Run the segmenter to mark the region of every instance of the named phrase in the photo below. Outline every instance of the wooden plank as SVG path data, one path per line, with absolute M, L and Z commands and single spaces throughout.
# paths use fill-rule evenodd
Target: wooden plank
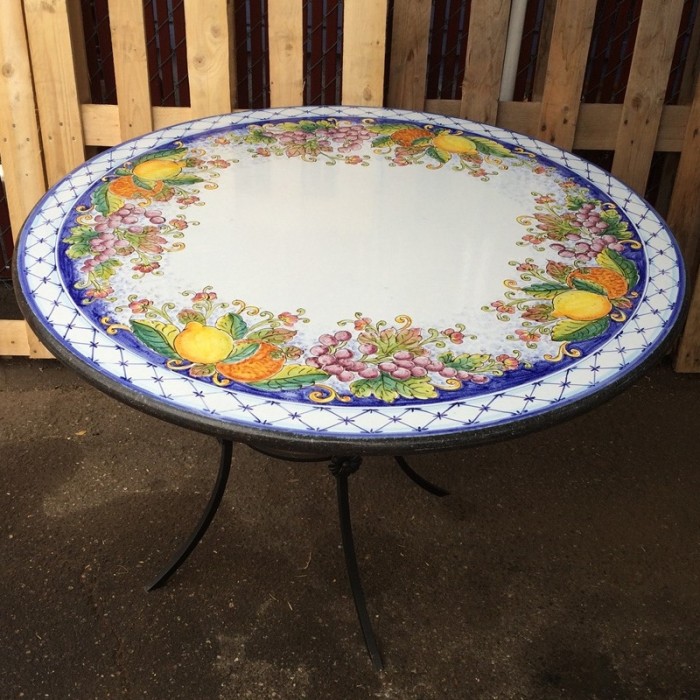
M 116 88 L 119 112 L 120 136 L 123 141 L 151 131 L 153 127 L 149 81 L 143 4 L 142 0 L 109 0 L 109 19 L 113 50 Z
M 686 263 L 688 280 L 694 280 L 700 267 L 700 198 L 697 193 L 700 186 L 700 99 L 700 80 L 696 82 L 695 95 L 686 128 L 685 138 L 676 175 L 667 221 L 678 241 Z M 695 291 L 688 319 L 675 359 L 675 370 L 682 372 L 691 372 L 700 371 L 700 292 Z
M 229 53 L 231 37 L 229 21 L 230 17 L 227 0 L 208 0 L 207 4 L 196 0 L 185 0 L 184 6 L 187 42 L 187 59 L 191 109 L 193 118 L 230 112 L 232 107 L 231 94 L 231 79 Z
M 461 117 L 490 124 L 496 124 L 499 96 L 507 40 L 511 4 L 510 0 L 472 0 L 467 49 L 460 112 Z
M 431 0 L 394 0 L 391 51 L 387 107 L 421 110 L 425 99 L 427 62 L 432 4 Z
M 66 0 L 25 0 L 24 5 L 32 68 L 48 184 L 52 185 L 85 159 L 78 91 L 75 65 L 70 38 L 69 16 Z
M 349 105 L 381 106 L 383 102 L 385 49 L 387 21 L 387 0 L 374 0 L 370 2 L 363 0 L 344 0 L 342 88 L 342 104 Z
M 553 28 L 556 4 L 556 0 L 544 0 L 544 4 L 542 10 L 542 18 L 536 58 L 535 63 L 535 74 L 533 80 L 532 97 L 532 101 L 538 102 L 541 101 L 544 91 L 546 72 Z
M 616 140 L 616 129 L 622 113 L 622 104 L 589 104 L 583 103 L 580 108 L 576 133 L 573 148 L 585 150 L 613 150 Z M 655 151 L 676 152 L 681 150 L 691 108 L 686 105 L 668 105 L 663 108 L 662 116 L 655 146 Z M 541 103 L 516 102 L 500 102 L 496 125 L 500 127 L 539 138 L 538 128 Z M 424 108 L 428 112 L 453 116 L 459 116 L 460 102 L 456 100 L 426 100 Z
M 595 14 L 596 0 L 559 0 L 556 8 L 552 36 L 547 64 L 544 92 L 542 98 L 537 137 L 569 151 L 573 146 L 578 117 L 583 81 Z
M 657 129 L 659 125 L 683 7 L 683 0 L 646 0 L 642 6 L 634 52 L 626 91 L 622 117 L 617 134 L 612 170 L 613 175 L 621 179 L 643 196 L 653 155 Z
M 122 142 L 119 118 L 119 109 L 117 105 L 101 104 L 84 104 L 81 108 L 86 144 L 94 146 L 112 146 Z M 189 107 L 153 107 L 152 112 L 154 129 L 158 129 L 187 121 L 193 118 L 192 111 Z
M 13 235 L 15 241 L 24 221 L 37 201 L 45 193 L 46 187 L 32 81 L 30 61 L 21 0 L 9 0 L 3 4 L 3 15 L 0 28 L 0 159 L 3 163 L 4 183 Z
M 685 327 L 676 354 L 674 367 L 677 372 L 700 372 L 700 274 L 698 274 L 695 283 Z M 688 284 L 692 284 L 692 278 L 689 278 Z
M 26 322 L 22 320 L 12 320 L 0 319 L 0 356 L 26 356 L 36 359 L 49 359 L 54 357 L 39 341 L 31 330 Z
M 303 55 L 303 0 L 268 0 L 268 27 L 270 90 L 270 106 L 274 107 L 303 105 L 304 100 L 303 96 L 304 82 Z
M 81 0 L 68 0 L 68 9 L 74 60 L 76 72 L 76 81 L 79 103 L 86 103 L 91 101 L 89 73 L 89 65 L 87 57 Z

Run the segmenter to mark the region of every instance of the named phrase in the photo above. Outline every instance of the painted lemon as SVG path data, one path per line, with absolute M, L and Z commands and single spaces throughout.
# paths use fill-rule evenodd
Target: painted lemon
M 619 273 L 614 270 L 603 268 L 580 268 L 570 273 L 567 279 L 568 286 L 573 286 L 573 280 L 578 279 L 595 283 L 604 289 L 606 294 L 610 298 L 618 298 L 624 296 L 628 290 L 628 284 L 625 278 Z
M 478 152 L 473 141 L 463 136 L 446 133 L 442 133 L 434 138 L 433 143 L 435 147 L 448 152 L 458 154 L 474 155 Z
M 565 317 L 572 320 L 591 321 L 604 317 L 612 310 L 612 304 L 606 296 L 583 290 L 574 289 L 560 293 L 553 300 L 554 311 L 552 316 L 559 317 Z
M 133 174 L 137 177 L 144 180 L 166 180 L 177 176 L 182 170 L 181 163 L 170 160 L 162 159 L 151 159 L 138 164 L 133 169 Z
M 281 350 L 274 344 L 245 339 L 234 342 L 237 350 L 253 343 L 260 345 L 255 353 L 239 362 L 217 362 L 216 367 L 217 371 L 225 377 L 237 381 L 250 383 L 264 380 L 274 375 L 284 366 L 285 358 Z
M 177 335 L 174 341 L 174 348 L 182 358 L 195 363 L 206 364 L 214 364 L 226 358 L 233 350 L 234 342 L 230 335 L 219 329 L 204 325 L 197 321 L 193 321 L 188 323 L 183 331 Z

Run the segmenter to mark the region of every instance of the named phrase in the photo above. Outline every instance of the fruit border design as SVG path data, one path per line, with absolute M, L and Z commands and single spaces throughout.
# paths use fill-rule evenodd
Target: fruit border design
M 161 275 L 161 262 L 164 254 L 184 250 L 184 230 L 199 223 L 180 213 L 166 220 L 159 205 L 174 200 L 183 212 L 194 206 L 204 206 L 198 186 L 208 189 L 216 189 L 217 170 L 228 167 L 235 161 L 208 154 L 202 149 L 190 149 L 177 142 L 173 147 L 154 151 L 119 166 L 89 193 L 89 202 L 76 207 L 76 225 L 70 227 L 68 236 L 64 238 L 66 258 L 81 264 L 74 272 L 72 282 L 75 289 L 82 291 L 81 303 L 85 305 L 101 300 L 113 303 L 118 300 L 109 281 L 121 266 L 131 265 L 134 280 L 149 274 Z
M 111 335 L 125 330 L 161 358 L 169 369 L 222 386 L 237 385 L 264 392 L 308 389 L 303 395 L 317 403 L 371 399 L 390 404 L 399 399 L 437 399 L 440 391 L 457 391 L 467 384 L 480 385 L 514 370 L 531 368 L 518 350 L 499 354 L 459 352 L 465 339 L 476 340 L 460 322 L 441 330 L 415 328 L 409 315 L 374 322 L 358 312 L 355 318 L 338 321 L 339 331 L 322 334 L 308 350 L 293 344 L 296 322 L 308 322 L 302 309 L 276 315 L 241 301 L 221 302 L 212 287 L 182 293 L 193 302 L 186 308 L 170 301 L 157 308 L 153 301 L 132 295 L 116 312 L 131 311 L 129 325 L 115 323 L 108 314 L 100 319 Z M 82 304 L 118 301 L 108 280 L 128 260 L 136 278 L 160 272 L 162 255 L 184 249 L 183 230 L 198 223 L 181 214 L 167 221 L 157 204 L 175 199 L 182 210 L 203 205 L 198 187 L 215 188 L 216 171 L 238 162 L 216 154 L 217 146 L 246 145 L 251 158 L 297 157 L 309 162 L 369 166 L 371 156 L 358 154 L 369 142 L 374 154 L 384 156 L 391 166 L 423 165 L 432 171 L 446 165 L 485 181 L 511 166 L 529 165 L 535 174 L 553 175 L 557 169 L 542 165 L 533 154 L 516 147 L 512 152 L 494 140 L 458 131 L 402 122 L 379 122 L 375 120 L 304 119 L 260 124 L 207 137 L 203 148 L 186 148 L 181 142 L 123 163 L 90 192 L 88 204 L 77 207 L 76 224 L 64 240 L 68 259 L 82 261 L 83 278 L 73 282 L 83 293 Z M 530 257 L 523 262 L 511 261 L 528 285 L 506 280 L 506 301 L 499 300 L 484 308 L 506 322 L 517 309 L 523 318 L 522 327 L 505 339 L 534 349 L 544 334 L 561 343 L 558 354 L 543 356 L 548 361 L 580 356 L 581 351 L 568 344 L 599 338 L 607 332 L 611 321 L 624 321 L 623 308 L 631 308 L 638 273 L 634 264 L 619 255 L 623 242 L 638 246 L 615 207 L 592 198 L 588 190 L 569 180 L 559 183 L 567 192 L 565 213 L 553 194 L 535 194 L 535 213 L 518 218 L 529 229 L 521 243 L 542 251 L 545 239 L 560 258 L 576 258 L 573 265 L 551 261 L 541 270 Z M 626 280 L 624 292 L 611 298 L 610 284 L 619 289 L 622 277 Z
M 355 121 L 331 119 L 303 119 L 296 121 L 284 121 L 249 126 L 247 135 L 238 140 L 250 145 L 249 151 L 253 157 L 297 157 L 309 162 L 322 161 L 331 166 L 340 163 L 364 166 L 370 166 L 370 156 L 358 153 L 369 143 L 375 155 L 384 156 L 391 166 L 423 165 L 432 171 L 449 164 L 454 171 L 462 171 L 485 181 L 511 166 L 521 166 L 525 162 L 515 157 L 526 153 L 517 147 L 511 150 L 494 140 L 460 131 L 402 122 L 380 122 L 374 119 Z M 213 139 L 218 143 L 232 142 L 224 137 Z
M 454 349 L 468 337 L 462 324 L 442 330 L 415 328 L 409 316 L 398 316 L 393 326 L 382 320 L 375 322 L 358 312 L 353 319 L 340 320 L 337 332 L 321 334 L 308 350 L 294 343 L 297 324 L 309 322 L 304 309 L 276 314 L 238 300 L 223 302 L 210 286 L 199 292 L 186 291 L 182 294 L 191 303 L 177 310 L 172 302 L 157 306 L 153 301 L 130 295 L 128 308 L 132 315 L 128 325 L 115 323 L 107 316 L 101 319 L 109 334 L 130 331 L 141 343 L 166 360 L 167 367 L 195 378 L 207 378 L 217 386 L 242 385 L 257 391 L 270 392 L 311 388 L 305 396 L 316 403 L 372 398 L 389 404 L 399 399 L 436 399 L 439 391 L 456 391 L 468 383 L 479 385 L 516 369 L 530 366 L 520 360 L 520 352 L 497 355 L 462 352 Z M 116 307 L 115 312 L 123 312 L 128 307 Z
M 623 323 L 639 296 L 640 270 L 632 255 L 642 249 L 615 205 L 592 196 L 590 190 L 567 178 L 557 184 L 564 194 L 563 203 L 557 193 L 533 193 L 535 205 L 533 213 L 519 217 L 518 221 L 528 229 L 518 244 L 542 252 L 547 251 L 555 256 L 543 266 L 537 264 L 533 258 L 509 261 L 520 274 L 520 281 L 510 279 L 505 281 L 505 298 L 494 301 L 481 309 L 496 314 L 498 319 L 508 322 L 514 314 L 520 314 L 521 326 L 508 339 L 522 342 L 534 350 L 546 336 L 561 343 L 557 355 L 543 355 L 548 361 L 561 360 L 564 356 L 579 357 L 582 351 L 570 344 L 597 339 L 609 331 L 612 323 Z

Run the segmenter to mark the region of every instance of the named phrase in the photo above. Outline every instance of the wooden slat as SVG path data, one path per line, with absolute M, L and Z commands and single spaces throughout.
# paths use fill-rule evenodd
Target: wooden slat
M 29 44 L 48 184 L 52 185 L 67 173 L 84 161 L 84 148 L 75 65 L 72 50 L 68 11 L 66 0 L 25 0 L 24 5 Z
M 41 344 L 28 326 L 24 320 L 0 320 L 0 356 L 29 356 L 35 359 L 48 359 L 54 356 Z
M 9 0 L 3 4 L 3 15 L 0 24 L 0 135 L 0 159 L 3 163 L 4 181 L 12 231 L 15 239 L 19 233 L 22 224 L 36 202 L 46 190 L 32 80 L 28 46 L 25 31 L 21 0 Z
M 535 63 L 535 74 L 533 79 L 532 96 L 532 100 L 537 102 L 541 101 L 544 90 L 547 66 L 553 28 L 556 4 L 556 0 L 544 0 L 542 11 L 542 18 L 536 58 Z
M 387 17 L 387 0 L 345 0 L 344 6 L 343 43 L 343 66 L 342 103 L 346 105 L 382 106 L 383 101 L 385 48 Z
M 142 0 L 109 0 L 109 19 L 114 59 L 115 79 L 119 113 L 120 135 L 122 141 L 151 131 L 153 127 L 147 58 L 146 40 L 143 15 L 144 9 Z
M 231 43 L 230 17 L 227 0 L 209 0 L 205 3 L 195 0 L 185 0 L 184 6 L 187 36 L 187 59 L 191 109 L 193 118 L 230 112 L 232 107 L 229 47 Z
M 390 69 L 387 102 L 388 107 L 416 110 L 422 110 L 425 98 L 427 63 L 431 12 L 432 4 L 431 0 L 394 0 Z
M 573 147 L 577 149 L 596 150 L 611 150 L 615 147 L 616 131 L 622 112 L 622 104 L 589 104 L 583 103 L 580 107 L 578 122 Z M 500 102 L 496 126 L 539 138 L 539 119 L 542 103 L 513 102 Z M 654 150 L 668 152 L 676 152 L 681 150 L 690 109 L 688 105 L 670 105 L 664 107 Z M 428 112 L 453 116 L 459 116 L 460 102 L 456 100 L 426 100 L 424 108 Z
M 496 123 L 500 87 L 502 76 L 511 4 L 510 0 L 473 0 L 471 7 L 465 69 L 460 110 L 460 117 L 491 124 Z
M 683 7 L 683 0 L 645 0 L 642 8 L 625 98 L 622 117 L 618 130 L 612 169 L 613 174 L 624 181 L 640 194 L 644 193 L 653 154 L 657 131 L 661 115 Z
M 93 146 L 112 146 L 121 143 L 119 113 L 118 105 L 98 104 L 85 104 L 81 108 L 86 144 Z M 189 107 L 154 107 L 152 111 L 153 119 L 153 129 L 159 129 L 193 119 L 192 111 Z
M 559 0 L 555 13 L 552 38 L 548 58 L 546 75 L 537 135 L 541 139 L 568 150 L 573 147 L 585 70 L 594 20 L 596 5 L 596 0 Z
M 689 281 L 693 280 L 698 273 L 700 258 L 700 199 L 698 192 L 700 185 L 700 109 L 700 79 L 696 83 L 695 96 L 686 128 L 686 134 L 679 162 L 667 220 L 670 227 L 678 241 L 684 256 Z M 688 320 L 675 359 L 675 367 L 678 372 L 700 372 L 700 292 L 696 290 Z
M 86 103 L 91 101 L 89 73 L 89 66 L 87 55 L 85 40 L 85 34 L 81 4 L 81 0 L 68 0 L 67 6 L 69 15 L 69 20 L 71 31 L 71 41 L 76 73 L 76 81 L 79 103 Z
M 674 367 L 679 372 L 700 372 L 700 274 L 698 274 L 695 281 L 694 289 L 684 331 L 677 350 Z M 692 284 L 692 278 L 689 278 L 688 284 Z
M 268 0 L 269 69 L 270 73 L 270 103 L 271 107 L 302 105 L 304 84 L 303 63 L 303 0 Z

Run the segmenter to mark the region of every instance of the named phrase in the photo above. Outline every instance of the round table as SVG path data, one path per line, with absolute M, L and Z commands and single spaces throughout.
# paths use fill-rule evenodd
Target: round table
M 354 556 L 346 482 L 365 454 L 392 454 L 410 477 L 439 496 L 445 493 L 412 471 L 403 454 L 453 448 L 512 436 L 565 419 L 617 393 L 667 350 L 681 319 L 686 284 L 679 250 L 663 221 L 637 194 L 594 165 L 542 142 L 494 127 L 438 115 L 375 108 L 302 107 L 227 114 L 169 127 L 111 148 L 84 164 L 52 188 L 31 213 L 18 241 L 14 277 L 22 310 L 38 336 L 57 357 L 115 398 L 162 419 L 216 436 L 223 442 L 219 476 L 206 511 L 191 538 L 151 587 L 163 584 L 200 540 L 224 492 L 233 442 L 245 442 L 265 453 L 288 458 L 333 457 L 347 563 L 361 624 L 375 666 L 382 666 L 367 615 Z

